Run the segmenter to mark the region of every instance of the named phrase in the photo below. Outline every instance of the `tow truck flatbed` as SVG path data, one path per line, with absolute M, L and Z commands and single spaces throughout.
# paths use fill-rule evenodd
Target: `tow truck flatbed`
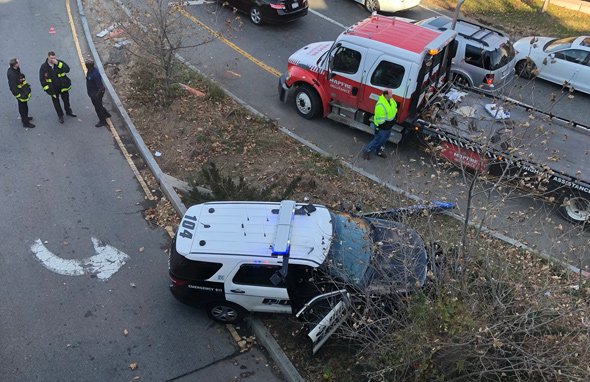
M 579 123 L 565 120 L 508 98 L 495 98 L 469 91 L 465 92 L 452 88 L 445 95 L 445 102 L 434 103 L 427 116 L 417 121 L 420 131 L 419 136 L 426 137 L 428 141 L 439 144 L 438 154 L 448 160 L 461 167 L 480 172 L 503 173 L 513 178 L 526 179 L 520 184 L 540 192 L 544 196 L 551 197 L 560 203 L 576 198 L 590 200 L 590 128 Z M 583 219 L 577 222 L 582 223 L 588 221 L 588 211 L 580 215 Z M 571 220 L 578 220 L 571 217 L 565 216 Z M 490 110 L 486 110 L 486 104 Z

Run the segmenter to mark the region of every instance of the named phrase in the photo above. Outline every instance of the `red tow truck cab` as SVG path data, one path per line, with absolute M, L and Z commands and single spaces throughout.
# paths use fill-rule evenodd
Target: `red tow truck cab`
M 372 133 L 371 122 L 375 104 L 384 89 L 392 89 L 398 106 L 395 126 L 390 139 L 398 144 L 406 127 L 411 126 L 417 115 L 441 86 L 447 82 L 452 55 L 451 51 L 456 33 L 451 30 L 441 32 L 433 31 L 400 19 L 378 15 L 374 15 L 348 28 L 334 41 L 312 43 L 300 49 L 289 57 L 287 71 L 279 79 L 279 97 L 284 103 L 293 97 L 297 112 L 304 118 L 311 119 L 319 114 L 352 127 Z

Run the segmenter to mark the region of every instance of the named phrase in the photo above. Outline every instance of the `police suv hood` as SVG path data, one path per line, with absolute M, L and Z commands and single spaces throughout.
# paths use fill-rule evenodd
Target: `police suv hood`
M 307 70 L 319 71 L 319 65 L 318 61 L 322 55 L 328 51 L 331 47 L 333 45 L 333 41 L 325 41 L 323 42 L 318 42 L 310 44 L 300 49 L 291 55 L 288 60 L 289 64 L 297 66 Z

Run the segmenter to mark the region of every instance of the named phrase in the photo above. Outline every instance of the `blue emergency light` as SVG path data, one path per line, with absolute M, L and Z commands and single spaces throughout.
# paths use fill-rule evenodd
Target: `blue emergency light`
M 278 221 L 275 239 L 272 245 L 272 255 L 288 256 L 290 249 L 290 237 L 293 220 L 295 212 L 295 208 L 296 204 L 295 201 L 287 200 L 281 201 L 278 217 Z

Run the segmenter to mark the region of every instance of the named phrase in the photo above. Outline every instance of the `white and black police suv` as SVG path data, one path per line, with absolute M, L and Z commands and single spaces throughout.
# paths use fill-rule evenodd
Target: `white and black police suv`
M 403 293 L 424 284 L 427 271 L 427 253 L 423 241 L 416 231 L 396 221 L 332 211 L 321 205 L 301 204 L 286 200 L 281 202 L 210 202 L 190 207 L 183 217 L 170 250 L 169 272 L 171 292 L 182 302 L 204 306 L 212 319 L 224 323 L 238 323 L 247 312 L 261 312 L 294 314 L 307 323 L 314 353 L 347 317 L 347 311 L 355 292 L 371 290 Z M 434 209 L 449 208 L 437 204 Z

